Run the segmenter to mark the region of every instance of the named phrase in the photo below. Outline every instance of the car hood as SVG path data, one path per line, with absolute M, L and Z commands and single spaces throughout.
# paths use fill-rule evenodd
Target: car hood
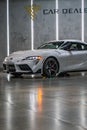
M 63 50 L 49 49 L 39 49 L 41 50 L 37 49 L 39 50 L 33 50 L 19 51 L 15 52 L 11 54 L 10 54 L 8 58 L 12 59 L 10 58 L 17 60 L 15 59 L 19 60 L 17 59 L 22 59 L 29 56 L 45 56 L 43 57 L 48 56 L 55 54 L 54 53 L 54 52 L 59 54 L 63 53 Z
M 33 50 L 19 51 L 15 52 L 11 54 L 10 53 L 10 57 L 18 57 L 23 56 L 21 57 L 30 56 L 39 56 L 45 54 L 49 52 L 49 53 L 53 53 L 51 52 L 56 50 L 52 49 L 54 50 L 50 49 L 46 49 L 44 50 Z

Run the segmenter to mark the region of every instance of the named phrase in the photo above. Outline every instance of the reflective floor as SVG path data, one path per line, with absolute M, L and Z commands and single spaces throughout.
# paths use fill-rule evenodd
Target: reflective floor
M 87 128 L 87 75 L 83 76 L 79 75 L 73 75 L 69 77 L 60 77 L 47 79 L 40 77 L 36 77 L 32 78 L 28 76 L 20 77 L 22 78 L 17 78 L 6 76 L 6 74 L 0 73 L 0 130 L 86 130 Z

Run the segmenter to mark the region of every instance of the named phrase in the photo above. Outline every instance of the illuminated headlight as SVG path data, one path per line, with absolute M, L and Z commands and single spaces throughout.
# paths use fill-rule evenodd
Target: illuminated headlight
M 21 60 L 41 60 L 43 58 L 40 56 L 30 56 L 28 57 L 27 57 Z

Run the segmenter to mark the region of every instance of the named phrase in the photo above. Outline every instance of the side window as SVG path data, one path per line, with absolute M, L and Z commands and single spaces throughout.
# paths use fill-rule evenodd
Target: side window
M 60 49 L 66 50 L 70 49 L 71 43 L 69 42 L 65 42 L 64 44 L 60 46 Z
M 72 43 L 70 47 L 70 50 L 78 50 L 77 44 L 76 43 Z
M 83 44 L 81 44 L 82 51 L 83 50 L 87 50 L 87 45 Z
M 78 51 L 82 50 L 82 48 L 81 43 L 77 43 L 77 45 Z
M 72 44 L 70 48 L 70 50 L 76 51 L 74 50 L 78 51 L 81 51 L 83 47 L 84 50 L 84 48 L 83 44 L 76 42 L 72 42 Z

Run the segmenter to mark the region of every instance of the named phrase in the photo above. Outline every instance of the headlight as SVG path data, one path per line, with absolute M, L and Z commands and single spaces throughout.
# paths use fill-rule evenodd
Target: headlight
M 41 60 L 43 58 L 40 56 L 30 56 L 28 57 L 27 57 L 21 60 Z

